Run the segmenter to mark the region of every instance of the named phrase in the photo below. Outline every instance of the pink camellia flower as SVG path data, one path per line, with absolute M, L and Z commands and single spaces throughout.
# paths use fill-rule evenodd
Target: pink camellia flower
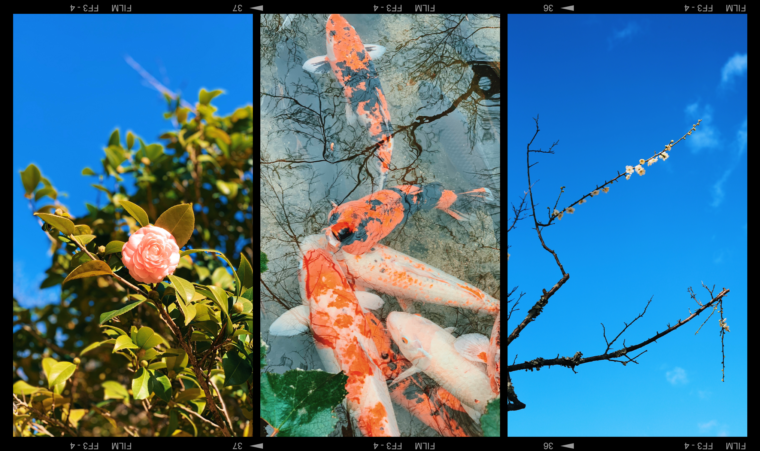
M 174 273 L 180 259 L 179 248 L 173 235 L 165 229 L 151 225 L 147 225 L 135 232 L 124 245 L 122 251 L 122 258 L 124 265 L 135 280 L 145 283 L 160 283 L 166 276 Z

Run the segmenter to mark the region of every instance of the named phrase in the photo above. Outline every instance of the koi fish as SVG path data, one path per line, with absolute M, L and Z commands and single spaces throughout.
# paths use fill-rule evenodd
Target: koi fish
M 482 431 L 475 420 L 468 414 L 461 402 L 442 387 L 436 384 L 432 385 L 424 381 L 421 374 L 414 374 L 394 386 L 390 391 L 390 395 L 393 402 L 406 409 L 426 425 L 437 431 L 443 436 L 449 437 L 460 436 L 464 437 L 475 436 L 482 436 Z M 379 318 L 370 312 L 366 312 L 366 316 L 372 330 L 372 337 L 382 360 L 379 365 L 387 380 L 393 380 L 402 372 L 412 368 L 412 363 L 399 353 L 398 347 L 394 343 Z
M 383 189 L 393 150 L 392 127 L 388 106 L 372 60 L 380 57 L 385 51 L 384 47 L 377 45 L 364 45 L 356 31 L 341 15 L 334 14 L 329 16 L 326 26 L 326 40 L 327 54 L 309 59 L 303 65 L 304 70 L 314 73 L 325 73 L 331 71 L 343 87 L 346 100 L 346 116 L 350 123 L 358 122 L 368 131 L 371 141 L 377 144 L 377 152 L 379 177 L 375 184 L 375 192 Z
M 392 385 L 419 371 L 423 371 L 464 404 L 481 414 L 485 413 L 487 403 L 499 396 L 491 390 L 489 379 L 486 374 L 472 362 L 459 354 L 454 347 L 455 338 L 448 332 L 428 319 L 415 315 L 395 311 L 390 313 L 386 319 L 386 326 L 393 340 L 397 345 L 401 353 L 414 365 L 402 373 L 390 384 Z
M 417 211 L 435 208 L 445 212 L 458 220 L 468 220 L 469 216 L 452 209 L 452 204 L 461 196 L 477 198 L 484 198 L 488 201 L 494 199 L 489 188 L 482 188 L 458 194 L 444 189 L 439 182 L 425 185 L 401 185 L 373 193 L 361 199 L 334 206 L 328 216 L 329 224 L 325 232 L 332 245 L 337 246 L 349 254 L 358 255 L 368 252 L 375 244 L 385 237 Z
M 345 273 L 359 287 L 363 289 L 368 288 L 397 297 L 405 310 L 408 301 L 418 301 L 487 312 L 492 315 L 497 315 L 500 310 L 500 301 L 474 286 L 410 256 L 381 244 L 375 244 L 371 251 L 358 255 L 352 255 L 340 252 L 336 253 L 336 260 L 345 267 Z
M 372 357 L 379 355 L 370 335 L 371 332 L 358 299 L 332 254 L 325 249 L 315 246 L 313 241 L 302 243 L 301 249 L 303 257 L 299 273 L 299 282 L 302 298 L 308 301 L 308 323 L 312 331 L 317 350 L 327 371 L 336 373 L 342 370 L 348 377 L 346 388 L 348 394 L 346 399 L 349 412 L 364 436 L 400 436 L 385 378 Z M 274 323 L 269 331 L 274 335 L 292 335 L 302 332 L 306 317 L 306 306 L 302 305 L 290 311 Z
M 456 350 L 462 355 L 470 360 L 486 367 L 486 373 L 489 379 L 492 391 L 497 394 L 500 393 L 500 313 L 498 313 L 492 331 L 490 340 L 482 334 L 466 334 L 458 337 L 454 345 Z

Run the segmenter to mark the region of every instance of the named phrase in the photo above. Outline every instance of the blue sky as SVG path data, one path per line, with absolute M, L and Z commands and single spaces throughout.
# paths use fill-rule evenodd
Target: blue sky
M 58 191 L 67 193 L 68 197 L 58 197 L 76 217 L 87 214 L 85 202 L 96 204 L 97 189 L 90 187 L 98 178 L 80 176 L 85 165 L 99 171 L 103 150 L 112 131 L 119 127 L 123 143 L 128 129 L 148 143 L 159 142 L 158 136 L 175 127 L 163 117 L 167 102 L 124 60 L 127 54 L 166 87 L 194 104 L 200 89 L 222 89 L 226 92 L 212 101 L 222 116 L 253 102 L 253 24 L 251 15 L 13 15 L 13 295 L 26 307 L 57 301 L 61 286 L 40 291 L 38 287 L 50 263 L 49 242 L 31 214 L 18 173 L 30 163 L 35 163 Z M 133 189 L 125 176 L 125 185 L 131 193 Z M 47 204 L 44 197 L 37 207 Z M 101 206 L 108 200 L 101 196 Z
M 548 223 L 547 206 L 553 208 L 564 185 L 557 209 L 562 209 L 611 179 L 683 135 L 701 118 L 703 124 L 669 153 L 670 158 L 645 167 L 646 173 L 612 183 L 609 193 L 592 198 L 541 232 L 548 247 L 555 250 L 570 279 L 550 300 L 542 315 L 508 346 L 508 365 L 539 358 L 571 357 L 580 350 L 586 358 L 604 353 L 603 322 L 610 341 L 652 301 L 646 312 L 615 342 L 614 349 L 641 343 L 699 308 L 687 290 L 691 286 L 700 302 L 711 299 L 702 282 L 719 293 L 723 287 L 730 289 L 722 311 L 731 331 L 721 343 L 718 311 L 702 326 L 712 309 L 647 347 L 636 363 L 593 362 L 570 369 L 555 366 L 532 372 L 518 371 L 509 374 L 526 409 L 507 414 L 509 436 L 747 436 L 747 16 L 729 15 L 558 15 L 546 16 L 512 15 L 508 16 L 508 188 L 510 224 L 524 191 L 528 189 L 525 148 L 535 133 L 537 113 L 541 130 L 530 148 L 548 150 L 556 140 L 555 154 L 530 154 L 533 195 L 540 221 Z M 509 232 L 508 289 L 519 287 L 513 297 L 525 293 L 507 327 L 510 333 L 540 297 L 542 288 L 549 290 L 562 276 L 551 254 L 543 249 L 529 216 Z M 722 371 L 725 351 L 725 383 Z

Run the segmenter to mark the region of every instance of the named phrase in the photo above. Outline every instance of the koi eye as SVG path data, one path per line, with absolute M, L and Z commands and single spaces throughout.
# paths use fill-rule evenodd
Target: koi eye
M 404 344 L 408 344 L 408 342 L 406 338 L 404 337 L 402 337 L 402 341 Z
M 388 353 L 382 353 L 381 356 L 384 359 L 388 359 L 389 355 Z

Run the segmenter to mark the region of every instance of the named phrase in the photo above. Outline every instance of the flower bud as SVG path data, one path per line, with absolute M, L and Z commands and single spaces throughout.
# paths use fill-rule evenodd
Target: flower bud
M 63 216 L 64 214 L 63 210 L 59 208 L 57 208 L 54 213 L 54 214 L 59 216 Z
M 102 255 L 105 254 L 106 249 L 104 245 L 103 247 L 102 245 L 98 247 L 98 253 Z
M 116 167 L 116 172 L 120 174 L 124 172 L 124 171 L 123 167 L 119 166 Z
M 146 157 L 142 157 L 140 161 L 145 165 L 150 165 L 150 159 Z
M 243 303 L 241 302 L 236 302 L 233 306 L 233 310 L 237 313 L 242 313 L 244 308 Z
M 80 366 L 81 361 L 78 357 L 73 359 L 73 363 L 78 366 L 79 364 Z
M 148 361 L 146 360 L 142 360 L 140 364 L 143 368 L 147 368 L 149 365 Z

